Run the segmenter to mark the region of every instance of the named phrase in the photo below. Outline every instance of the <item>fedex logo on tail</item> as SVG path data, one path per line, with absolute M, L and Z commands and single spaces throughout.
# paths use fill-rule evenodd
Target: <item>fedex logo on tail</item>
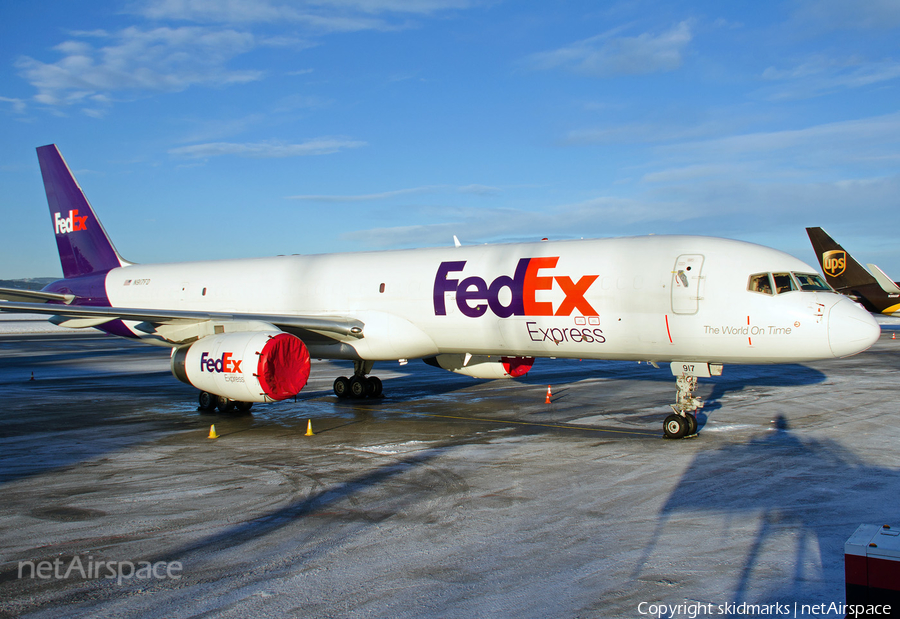
M 55 234 L 64 234 L 76 231 L 87 229 L 86 222 L 89 216 L 79 216 L 77 208 L 69 211 L 68 217 L 62 218 L 59 212 L 54 213 Z
M 584 275 L 576 283 L 568 276 L 541 275 L 541 270 L 555 269 L 560 257 L 520 258 L 513 276 L 501 275 L 489 284 L 481 277 L 473 276 L 461 280 L 450 277 L 451 273 L 463 271 L 467 261 L 454 261 L 442 262 L 438 269 L 434 283 L 433 296 L 435 315 L 446 315 L 446 293 L 454 291 L 459 312 L 469 317 L 481 317 L 489 309 L 497 316 L 503 318 L 514 316 L 568 316 L 577 311 L 584 316 L 598 316 L 596 311 L 583 296 L 599 275 Z M 555 310 L 551 301 L 536 301 L 538 291 L 551 290 L 555 281 L 566 297 Z M 511 292 L 502 296 L 509 298 L 508 305 L 501 301 L 501 291 L 505 288 Z
M 211 358 L 207 352 L 203 352 L 200 361 L 200 366 L 201 372 L 205 371 L 213 373 L 224 373 L 228 374 L 235 373 L 240 373 L 242 360 L 232 359 L 233 353 L 229 352 L 224 353 L 221 357 L 217 359 Z

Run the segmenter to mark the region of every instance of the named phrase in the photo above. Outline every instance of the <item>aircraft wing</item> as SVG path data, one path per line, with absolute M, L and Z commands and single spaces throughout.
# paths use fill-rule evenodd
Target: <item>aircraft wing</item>
M 294 328 L 358 338 L 363 338 L 364 323 L 355 319 L 343 317 L 296 315 L 281 315 L 217 312 L 190 311 L 67 305 L 10 301 L 0 303 L 0 311 L 24 313 L 49 314 L 55 324 L 76 328 L 91 327 L 115 320 L 126 320 L 147 323 L 151 326 L 185 326 L 213 321 L 229 322 L 240 321 L 269 323 L 278 327 Z M 46 296 L 50 293 L 39 293 Z
M 889 294 L 900 294 L 900 287 L 883 271 L 877 266 L 873 264 L 867 264 L 869 269 L 882 289 Z

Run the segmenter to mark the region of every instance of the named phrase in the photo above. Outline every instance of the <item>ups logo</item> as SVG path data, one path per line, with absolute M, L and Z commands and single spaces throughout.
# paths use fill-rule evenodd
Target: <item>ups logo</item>
M 825 274 L 833 277 L 837 277 L 843 274 L 846 268 L 847 261 L 846 252 L 841 250 L 831 250 L 826 252 L 822 256 L 822 263 Z

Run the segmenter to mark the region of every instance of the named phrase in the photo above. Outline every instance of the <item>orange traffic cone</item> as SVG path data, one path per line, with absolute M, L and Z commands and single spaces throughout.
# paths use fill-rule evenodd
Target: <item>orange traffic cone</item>
M 545 402 L 546 404 L 550 404 L 552 395 L 551 391 L 551 387 L 548 385 L 548 387 Z
M 216 432 L 214 424 L 210 426 L 210 429 L 208 437 L 210 439 L 215 439 L 219 437 L 219 436 Z
M 890 339 L 896 340 L 896 332 L 894 332 L 892 334 L 892 338 Z

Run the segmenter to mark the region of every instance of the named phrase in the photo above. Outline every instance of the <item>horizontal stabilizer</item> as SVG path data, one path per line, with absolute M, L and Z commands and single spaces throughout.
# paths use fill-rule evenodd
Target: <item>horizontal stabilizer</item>
M 888 294 L 900 294 L 900 287 L 886 274 L 877 266 L 870 263 L 867 266 L 881 288 Z
M 76 298 L 71 294 L 62 294 L 39 291 L 17 289 L 11 288 L 0 288 L 0 299 L 13 302 L 37 303 L 44 302 L 53 302 L 69 304 Z

